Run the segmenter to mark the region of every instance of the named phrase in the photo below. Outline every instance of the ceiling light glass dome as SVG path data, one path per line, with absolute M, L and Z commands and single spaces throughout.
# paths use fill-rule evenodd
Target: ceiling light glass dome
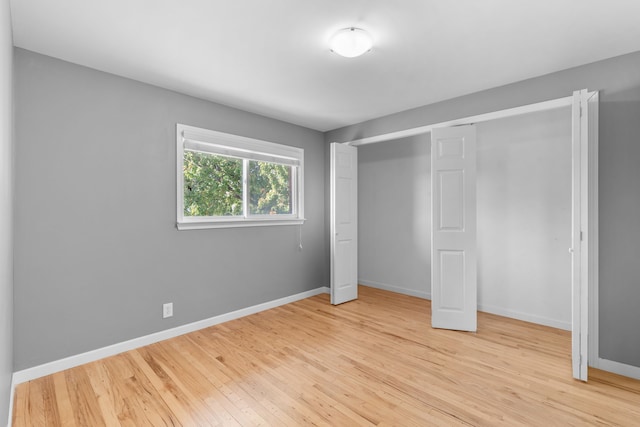
M 330 47 L 332 51 L 342 56 L 351 58 L 359 56 L 372 49 L 373 41 L 370 35 L 365 30 L 353 27 L 340 30 L 330 38 Z

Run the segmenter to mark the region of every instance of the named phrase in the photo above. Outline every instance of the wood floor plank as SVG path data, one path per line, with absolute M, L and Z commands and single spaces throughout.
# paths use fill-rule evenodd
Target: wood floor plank
M 209 382 L 202 381 L 202 377 L 198 375 L 194 375 L 193 370 L 183 368 L 188 365 L 184 352 L 180 349 L 177 351 L 166 345 L 154 345 L 148 347 L 149 354 L 144 359 L 151 358 L 157 363 L 183 395 L 190 412 L 199 414 L 200 422 L 205 425 L 240 425 L 233 416 L 229 416 L 227 412 L 216 402 L 213 404 L 209 403 L 214 400 L 210 398 L 211 393 L 213 388 Z M 249 420 L 255 424 L 259 419 L 258 417 Z
M 12 419 L 12 425 L 17 426 L 15 425 L 24 426 L 29 425 L 27 418 L 28 411 L 27 404 L 29 398 L 31 398 L 29 387 L 30 382 L 25 382 L 16 386 L 14 393 L 14 403 Z
M 121 424 L 121 420 L 118 415 L 118 410 L 120 407 L 117 396 L 114 394 L 115 389 L 111 384 L 111 379 L 109 374 L 101 363 L 88 363 L 84 367 L 95 394 L 103 417 L 106 425 L 108 426 Z
M 134 361 L 130 356 L 131 352 L 127 352 L 93 363 L 102 363 L 105 369 L 105 373 L 110 379 L 114 401 L 114 408 L 122 426 L 143 426 L 182 425 L 181 421 L 170 409 L 147 378 L 133 368 Z
M 68 386 L 65 376 L 65 372 L 59 372 L 52 375 L 51 376 L 53 380 L 56 392 L 56 403 L 58 407 L 58 412 L 60 415 L 60 425 L 71 427 L 76 427 L 74 412 L 73 414 L 73 408 L 71 404 L 69 393 L 67 388 Z
M 65 372 L 65 378 L 68 384 L 67 389 L 71 395 L 70 401 L 75 419 L 76 425 L 101 427 L 106 425 L 105 419 L 101 412 L 97 398 L 84 367 L 80 366 L 72 372 L 70 371 Z M 51 377 L 50 376 L 40 378 L 41 384 Z M 57 425 L 54 423 L 42 425 Z
M 328 295 L 320 295 L 151 345 L 19 385 L 15 394 L 13 426 L 155 426 L 159 425 L 282 426 L 317 425 L 346 426 L 460 426 L 601 425 L 632 426 L 640 425 L 640 382 L 591 368 L 589 383 L 572 380 L 570 332 L 479 312 L 477 333 L 455 332 L 430 328 L 430 301 L 361 286 L 359 300 L 332 307 Z
M 240 379 L 234 378 L 232 373 L 225 369 L 224 360 L 217 348 L 216 334 L 212 335 L 206 333 L 209 331 L 200 331 L 184 336 L 193 343 L 194 358 L 190 361 L 200 374 L 206 377 L 225 397 L 241 414 L 236 419 L 252 419 L 257 415 L 266 421 L 266 425 L 297 426 L 296 422 L 282 411 L 278 406 L 267 400 L 259 394 L 252 394 L 252 389 Z M 245 420 L 242 425 L 252 425 Z

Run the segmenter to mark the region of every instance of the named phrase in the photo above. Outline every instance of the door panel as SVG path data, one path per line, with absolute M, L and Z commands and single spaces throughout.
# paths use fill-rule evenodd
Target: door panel
M 439 196 L 440 194 L 440 213 L 439 217 L 440 221 L 439 230 L 464 231 L 464 187 L 464 173 L 460 170 L 449 170 L 447 171 L 439 171 L 438 176 L 440 187 Z M 448 196 L 442 198 L 443 194 Z
M 439 251 L 440 261 L 440 272 L 441 278 L 440 283 L 441 307 L 442 309 L 459 311 L 464 309 L 465 301 L 464 275 L 465 267 L 464 251 L 443 251 Z
M 331 304 L 340 304 L 357 298 L 357 184 L 357 148 L 342 144 L 332 143 L 330 148 L 331 154 L 330 190 L 331 210 Z
M 432 183 L 432 327 L 439 328 L 472 331 L 477 330 L 476 211 L 476 201 L 475 190 L 476 168 L 475 126 L 462 126 L 450 128 L 437 128 L 432 131 L 432 155 L 431 159 Z

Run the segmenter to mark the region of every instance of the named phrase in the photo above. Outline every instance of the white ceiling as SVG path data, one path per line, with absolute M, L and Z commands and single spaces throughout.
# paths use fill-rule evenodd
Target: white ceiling
M 622 54 L 640 50 L 640 0 L 153 0 L 11 0 L 14 44 L 19 47 L 252 112 L 323 131 Z M 355 25 L 371 32 L 375 47 L 361 58 L 347 59 L 330 52 L 326 42 L 336 30 Z

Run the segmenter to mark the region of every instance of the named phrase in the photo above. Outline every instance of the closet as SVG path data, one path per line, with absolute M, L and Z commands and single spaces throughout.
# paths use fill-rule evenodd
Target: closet
M 473 302 L 481 310 L 529 321 L 572 330 L 574 377 L 586 380 L 587 324 L 597 325 L 597 313 L 589 312 L 588 290 L 592 287 L 592 298 L 597 297 L 597 266 L 597 93 L 582 90 L 569 97 L 354 141 L 347 144 L 332 144 L 331 193 L 332 293 L 359 283 L 432 299 L 432 310 L 440 306 L 451 312 L 459 305 L 475 312 L 476 307 L 456 300 L 474 289 Z M 436 183 L 432 180 L 430 166 L 434 165 L 432 152 L 445 157 L 465 150 L 458 142 L 445 138 L 449 148 L 441 143 L 430 150 L 432 129 L 449 128 L 463 125 L 475 128 L 475 184 L 459 194 L 475 196 L 462 203 L 457 195 L 443 199 L 437 194 L 440 189 L 455 186 L 470 173 L 445 171 L 447 179 L 436 170 Z M 468 229 L 449 206 L 471 206 L 476 203 L 470 223 L 476 225 L 474 253 L 436 249 L 434 254 L 429 241 L 433 242 L 431 210 L 454 213 L 434 218 L 445 232 Z M 346 210 L 341 208 L 349 198 L 347 192 L 340 196 L 341 177 L 336 174 L 340 156 L 357 160 L 357 176 L 348 186 L 357 203 Z M 359 231 L 351 237 L 352 246 L 346 245 L 336 238 L 336 228 L 347 222 Z M 473 288 L 455 289 L 456 283 L 471 279 Z M 351 255 L 345 258 L 333 249 L 350 246 Z M 474 259 L 473 273 L 462 269 L 465 262 Z M 436 269 L 431 267 L 435 255 L 442 254 Z M 433 325 L 453 329 L 476 330 L 460 326 Z M 451 224 L 443 224 L 440 218 L 453 218 Z M 439 268 L 450 269 L 440 276 Z

